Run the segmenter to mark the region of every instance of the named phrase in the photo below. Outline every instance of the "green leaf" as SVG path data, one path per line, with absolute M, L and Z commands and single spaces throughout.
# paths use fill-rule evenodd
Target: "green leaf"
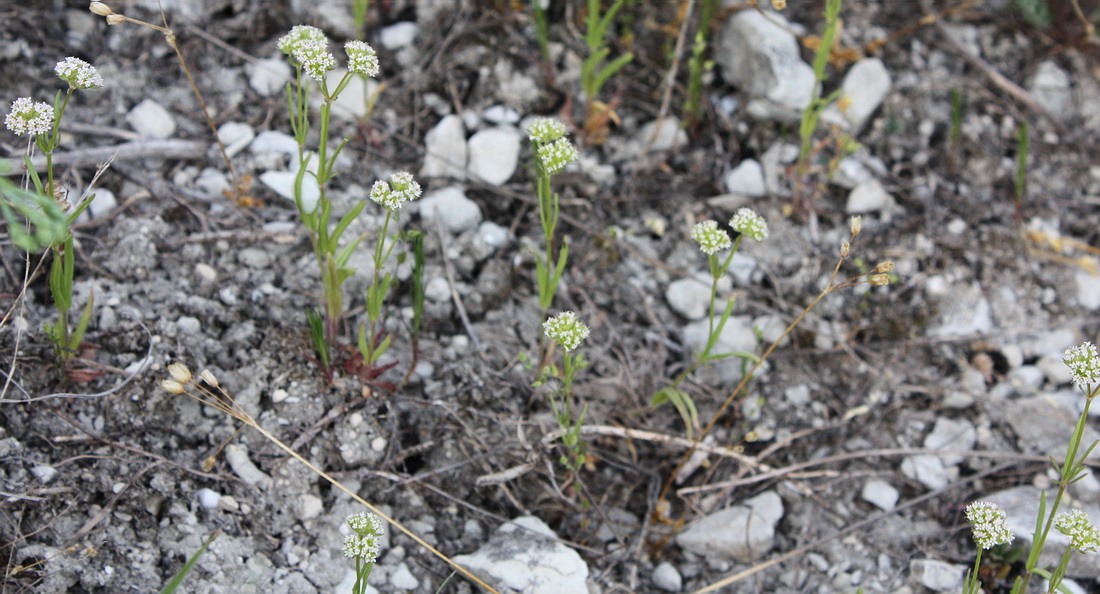
M 72 352 L 78 351 L 91 317 L 94 303 L 94 288 L 90 294 L 89 298 L 87 302 L 76 327 L 73 332 L 68 348 Z
M 172 594 L 177 590 L 184 580 L 187 575 L 191 572 L 199 559 L 207 550 L 212 543 L 221 534 L 220 530 L 217 530 L 202 545 L 187 561 L 173 577 L 164 587 L 161 591 L 161 594 Z

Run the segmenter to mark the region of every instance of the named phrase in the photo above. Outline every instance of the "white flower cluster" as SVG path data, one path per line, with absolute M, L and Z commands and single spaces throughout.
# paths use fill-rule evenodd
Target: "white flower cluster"
M 536 118 L 527 128 L 527 132 L 531 141 L 540 144 L 547 144 L 555 141 L 563 137 L 567 131 L 564 123 L 552 118 Z
M 36 135 L 48 133 L 52 129 L 54 117 L 54 110 L 52 106 L 43 102 L 33 103 L 30 97 L 22 97 L 13 101 L 10 112 L 5 119 L 5 124 L 7 128 L 18 135 Z
M 768 234 L 766 221 L 752 210 L 748 208 L 740 208 L 730 220 L 730 226 L 735 230 L 759 242 L 765 240 Z
M 1014 536 L 1008 526 L 1005 510 L 998 504 L 986 501 L 978 501 L 967 506 L 965 512 L 967 519 L 972 524 L 973 537 L 978 546 L 987 550 L 997 545 L 1010 543 L 1014 540 Z
M 716 221 L 712 220 L 708 220 L 696 224 L 692 229 L 691 234 L 691 238 L 698 243 L 702 252 L 709 256 L 730 248 L 732 243 L 729 237 L 723 230 L 719 229 Z
M 319 82 L 323 80 L 326 72 L 335 69 L 336 63 L 334 56 L 328 50 L 328 41 L 310 40 L 300 41 L 293 53 L 294 59 L 306 72 L 310 77 Z
M 567 138 L 561 138 L 551 143 L 537 147 L 537 154 L 545 172 L 548 175 L 553 175 L 562 170 L 567 165 L 578 159 L 578 151 Z
M 327 43 L 327 38 L 323 32 L 316 27 L 305 25 L 297 25 L 291 28 L 289 33 L 281 38 L 277 43 L 277 48 L 286 55 L 292 56 L 299 46 L 304 41 L 321 41 Z
M 421 187 L 409 172 L 401 171 L 390 176 L 389 182 L 379 180 L 373 185 L 370 194 L 370 199 L 374 202 L 381 205 L 391 211 L 396 211 L 406 202 L 414 201 L 421 196 Z
M 1070 538 L 1072 547 L 1083 553 L 1100 551 L 1100 532 L 1092 523 L 1087 513 L 1080 509 L 1076 509 L 1072 512 L 1059 514 L 1055 521 L 1055 527 L 1066 536 Z
M 1079 387 L 1085 389 L 1100 382 L 1100 357 L 1097 352 L 1097 348 L 1090 342 L 1086 342 L 1080 345 L 1065 350 L 1063 354 L 1063 361 L 1070 370 L 1074 383 Z
M 60 78 L 68 83 L 72 89 L 93 89 L 102 87 L 103 83 L 102 79 L 96 68 L 84 61 L 74 57 L 67 57 L 66 59 L 57 63 L 55 67 L 55 71 Z
M 380 71 L 379 62 L 375 50 L 368 44 L 362 41 L 356 40 L 352 40 L 345 43 L 345 52 L 348 57 L 348 71 L 361 74 L 371 77 L 376 77 Z
M 547 320 L 543 325 L 545 335 L 549 338 L 556 341 L 567 351 L 573 351 L 588 337 L 590 330 L 584 323 L 579 320 L 573 311 L 565 311 Z
M 343 550 L 345 556 L 358 559 L 371 564 L 376 561 L 379 555 L 381 546 L 380 538 L 386 533 L 381 520 L 377 515 L 369 512 L 360 512 L 349 516 L 346 520 L 349 527 L 355 532 L 344 539 Z

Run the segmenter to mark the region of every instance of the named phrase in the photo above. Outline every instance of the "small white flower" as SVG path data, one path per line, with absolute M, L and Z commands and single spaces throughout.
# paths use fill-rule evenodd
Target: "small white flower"
M 729 237 L 723 230 L 719 229 L 716 221 L 712 220 L 708 220 L 696 224 L 692 229 L 690 237 L 698 243 L 702 252 L 709 256 L 730 248 L 732 243 Z
M 1072 512 L 1059 514 L 1055 521 L 1055 527 L 1066 536 L 1070 538 L 1072 547 L 1083 553 L 1100 551 L 1100 532 L 1092 523 L 1087 513 L 1080 509 L 1076 509 Z
M 77 89 L 92 89 L 102 87 L 103 82 L 101 77 L 96 68 L 84 61 L 74 57 L 67 57 L 66 59 L 57 63 L 55 67 L 55 71 L 60 78 L 69 83 L 70 87 Z
M 731 219 L 730 226 L 735 230 L 759 242 L 765 240 L 768 234 L 766 221 L 761 216 L 757 214 L 749 208 L 740 208 Z
M 527 132 L 531 141 L 540 144 L 547 144 L 555 141 L 563 137 L 566 132 L 566 126 L 561 122 L 552 118 L 538 118 L 531 123 L 527 128 Z
M 10 112 L 5 119 L 5 124 L 8 129 L 19 135 L 36 135 L 48 133 L 52 129 L 54 117 L 54 110 L 52 106 L 43 102 L 32 103 L 31 97 L 23 97 L 13 101 Z
M 321 30 L 315 27 L 306 25 L 298 25 L 293 27 L 289 33 L 280 39 L 277 43 L 277 48 L 286 55 L 292 56 L 299 46 L 301 42 L 308 40 L 325 42 L 327 46 L 327 38 Z
M 323 80 L 326 72 L 335 69 L 336 65 L 335 59 L 332 54 L 328 52 L 327 40 L 306 39 L 299 41 L 293 53 L 293 57 L 305 70 L 308 75 L 319 82 Z
M 573 311 L 565 311 L 547 320 L 543 325 L 545 335 L 549 338 L 556 341 L 567 351 L 573 351 L 589 336 L 590 330 L 584 323 L 579 320 Z
M 542 145 L 537 148 L 537 155 L 542 165 L 544 172 L 548 175 L 553 175 L 560 171 L 567 165 L 577 160 L 578 156 L 578 151 L 567 138 L 561 138 L 549 144 Z
M 362 41 L 352 40 L 345 43 L 345 52 L 348 57 L 348 71 L 356 73 L 363 74 L 367 76 L 374 77 L 378 75 L 380 71 L 379 62 L 375 50 L 368 44 Z
M 1014 536 L 1008 526 L 1005 511 L 1001 506 L 995 503 L 986 501 L 981 501 L 968 504 L 965 512 L 967 519 L 972 524 L 973 537 L 976 543 L 983 549 L 987 550 L 995 546 L 1012 542 Z
M 1069 367 L 1074 383 L 1081 388 L 1087 388 L 1100 382 L 1100 357 L 1097 352 L 1097 348 L 1090 342 L 1086 342 L 1080 345 L 1065 350 L 1063 354 L 1063 362 Z
M 380 551 L 380 546 L 379 537 L 372 535 L 363 536 L 358 534 L 353 534 L 344 538 L 343 551 L 346 557 L 359 559 L 366 563 L 374 563 L 378 558 Z
M 358 512 L 347 517 L 346 522 L 353 531 L 360 535 L 371 534 L 378 536 L 385 534 L 384 526 L 379 516 L 370 512 Z
M 396 211 L 406 202 L 414 201 L 421 196 L 421 186 L 415 180 L 409 172 L 401 171 L 390 176 L 389 182 L 380 180 L 373 185 L 370 194 L 370 199 L 391 211 Z

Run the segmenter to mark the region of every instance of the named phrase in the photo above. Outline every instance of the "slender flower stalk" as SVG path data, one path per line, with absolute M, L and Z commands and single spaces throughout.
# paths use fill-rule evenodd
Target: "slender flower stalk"
M 561 463 L 575 472 L 579 470 L 585 461 L 585 445 L 580 439 L 580 430 L 587 412 L 587 404 L 583 407 L 578 418 L 574 420 L 574 396 L 572 387 L 576 374 L 588 365 L 582 353 L 574 352 L 590 334 L 589 328 L 571 311 L 565 311 L 546 320 L 543 324 L 544 336 L 562 346 L 563 356 L 563 368 L 560 378 L 562 382 L 561 387 L 551 394 L 551 407 L 561 431 L 563 442 L 569 453 L 561 457 Z M 555 368 L 549 375 L 557 375 Z M 542 384 L 541 378 L 535 385 Z

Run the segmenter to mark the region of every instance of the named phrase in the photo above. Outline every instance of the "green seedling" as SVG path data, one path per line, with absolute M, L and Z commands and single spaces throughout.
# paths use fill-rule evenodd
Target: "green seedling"
M 353 17 L 355 25 L 355 30 L 361 35 L 365 34 L 366 19 L 370 4 L 370 0 L 352 0 L 353 8 Z
M 759 358 L 754 353 L 740 352 L 712 353 L 733 310 L 735 301 L 731 298 L 726 303 L 721 314 L 716 318 L 718 282 L 727 272 L 745 236 L 761 242 L 767 237 L 767 225 L 763 218 L 747 208 L 741 208 L 731 220 L 730 225 L 739 235 L 732 242 L 726 232 L 719 228 L 716 221 L 711 220 L 698 223 L 692 230 L 691 236 L 699 245 L 701 251 L 707 255 L 711 281 L 708 315 L 708 337 L 707 344 L 690 365 L 684 370 L 667 386 L 657 391 L 651 398 L 651 404 L 656 407 L 670 402 L 680 415 L 685 425 L 687 437 L 691 439 L 694 431 L 699 425 L 698 413 L 695 403 L 689 394 L 679 386 L 701 365 L 730 357 L 739 357 L 746 361 L 758 362 Z M 718 253 L 728 250 L 728 254 L 722 259 Z
M 599 116 L 600 110 L 595 107 L 600 90 L 606 82 L 633 59 L 633 53 L 628 52 L 605 64 L 611 50 L 607 45 L 607 34 L 616 15 L 623 6 L 624 0 L 615 0 L 609 10 L 601 15 L 600 0 L 588 0 L 588 12 L 586 22 L 585 40 L 588 54 L 582 65 L 581 76 L 582 87 L 588 107 L 587 114 L 588 119 Z
M 65 212 L 57 202 L 44 194 L 23 189 L 3 175 L 10 170 L 10 163 L 0 159 L 0 214 L 6 223 L 9 237 L 16 247 L 27 252 L 38 253 L 53 245 L 63 243 L 68 232 L 68 218 Z
M 688 97 L 684 107 L 684 122 L 685 128 L 697 122 L 702 111 L 701 100 L 703 73 L 713 68 L 713 61 L 706 60 L 706 53 L 710 36 L 711 23 L 719 5 L 718 0 L 702 0 L 698 30 L 696 34 L 692 50 L 692 55 L 688 62 L 689 78 L 687 93 Z
M 543 60 L 548 62 L 550 58 L 548 45 L 549 41 L 548 18 L 544 4 L 545 0 L 531 0 L 531 3 L 534 15 L 536 36 L 540 51 Z
M 810 105 L 803 110 L 799 129 L 800 139 L 800 151 L 799 156 L 800 170 L 804 175 L 808 168 L 813 146 L 813 138 L 823 111 L 841 95 L 843 89 L 838 89 L 824 97 L 819 97 L 822 85 L 826 79 L 826 70 L 829 58 L 837 33 L 842 0 L 826 0 L 825 17 L 825 28 L 812 65 L 815 77 Z
M 161 590 L 160 594 L 174 594 L 182 584 L 186 577 L 194 568 L 198 561 L 217 537 L 221 534 L 221 530 L 216 530 L 209 538 L 205 540 L 199 549 L 187 559 L 185 563 Z

